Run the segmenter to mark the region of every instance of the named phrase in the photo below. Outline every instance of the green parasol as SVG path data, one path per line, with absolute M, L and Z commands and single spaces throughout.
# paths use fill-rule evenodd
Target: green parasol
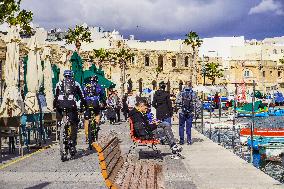
M 84 71 L 84 81 L 85 83 L 88 82 L 89 78 L 95 75 L 98 76 L 98 84 L 100 84 L 102 88 L 114 88 L 115 86 L 115 84 L 109 80 L 107 79 L 103 76 L 91 70 L 88 70 Z
M 71 57 L 70 61 L 72 62 L 72 70 L 74 73 L 74 77 L 75 81 L 77 81 L 82 87 L 83 83 L 83 62 L 81 58 L 76 51 L 75 51 Z
M 23 63 L 24 67 L 23 65 L 24 73 L 24 94 L 26 97 L 27 91 L 28 93 L 27 82 L 26 78 L 27 72 L 27 68 L 28 56 L 25 56 L 23 60 Z
M 55 89 L 56 85 L 59 81 L 59 79 L 60 69 L 54 64 L 52 65 L 52 69 L 53 75 L 52 80 L 53 94 L 55 94 Z

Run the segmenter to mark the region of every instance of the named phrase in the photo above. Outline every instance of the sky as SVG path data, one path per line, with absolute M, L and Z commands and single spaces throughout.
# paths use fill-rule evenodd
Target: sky
M 245 36 L 246 39 L 256 39 L 260 40 L 269 37 L 284 36 L 284 0 L 22 0 L 22 8 L 30 10 L 34 13 L 34 22 L 47 29 L 58 28 L 66 29 L 75 25 L 86 23 L 90 26 L 101 26 L 107 31 L 118 30 L 126 39 L 130 34 L 134 34 L 136 39 L 145 40 L 184 39 L 186 33 L 190 31 L 196 31 L 201 38 L 223 36 Z

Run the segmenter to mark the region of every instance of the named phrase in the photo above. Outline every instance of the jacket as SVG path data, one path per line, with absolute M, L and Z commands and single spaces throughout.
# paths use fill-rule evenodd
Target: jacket
M 173 112 L 172 103 L 170 99 L 170 95 L 169 92 L 162 90 L 157 90 L 154 95 L 152 103 L 152 105 L 156 110 L 156 118 L 159 120 L 163 120 L 165 119 L 173 116 Z
M 134 132 L 136 137 L 148 139 L 148 138 L 152 138 L 152 131 L 156 129 L 158 127 L 154 124 L 151 124 L 148 119 L 147 116 L 147 114 L 144 114 L 140 112 L 135 108 L 134 108 L 129 112 L 129 116 L 132 121 L 134 125 Z
M 183 95 L 187 93 L 190 93 L 191 94 L 192 102 L 192 107 L 190 109 L 194 110 L 193 111 L 190 116 L 194 116 L 193 115 L 195 112 L 195 110 L 197 114 L 200 114 L 201 112 L 201 108 L 202 104 L 200 100 L 198 100 L 196 93 L 192 90 L 193 89 L 189 87 L 185 87 L 177 96 L 176 101 L 176 105 L 179 110 L 179 113 L 185 113 L 182 111 L 183 101 Z

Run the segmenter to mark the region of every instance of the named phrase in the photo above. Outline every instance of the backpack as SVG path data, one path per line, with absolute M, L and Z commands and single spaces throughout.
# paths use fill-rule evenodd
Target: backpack
M 61 90 L 62 94 L 63 94 L 65 99 L 66 99 L 70 96 L 68 95 L 75 95 L 76 93 L 76 85 L 74 79 L 68 78 L 66 79 L 64 79 L 62 83 Z
M 193 94 L 192 96 L 193 91 L 186 91 L 182 93 L 181 96 L 182 100 L 182 104 L 181 108 L 182 112 L 186 115 L 188 115 L 192 114 L 194 110 L 193 99 Z
M 87 84 L 84 89 L 86 97 L 85 98 L 87 107 L 89 108 L 98 109 L 100 106 L 100 102 L 99 104 L 100 98 L 100 94 L 101 88 L 96 85 L 95 86 L 91 84 Z

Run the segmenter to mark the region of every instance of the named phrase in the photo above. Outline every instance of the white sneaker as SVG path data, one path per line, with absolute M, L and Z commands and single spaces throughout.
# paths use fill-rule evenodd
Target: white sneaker
M 182 151 L 182 147 L 179 146 L 175 144 L 175 145 L 171 147 L 172 153 L 175 154 Z

